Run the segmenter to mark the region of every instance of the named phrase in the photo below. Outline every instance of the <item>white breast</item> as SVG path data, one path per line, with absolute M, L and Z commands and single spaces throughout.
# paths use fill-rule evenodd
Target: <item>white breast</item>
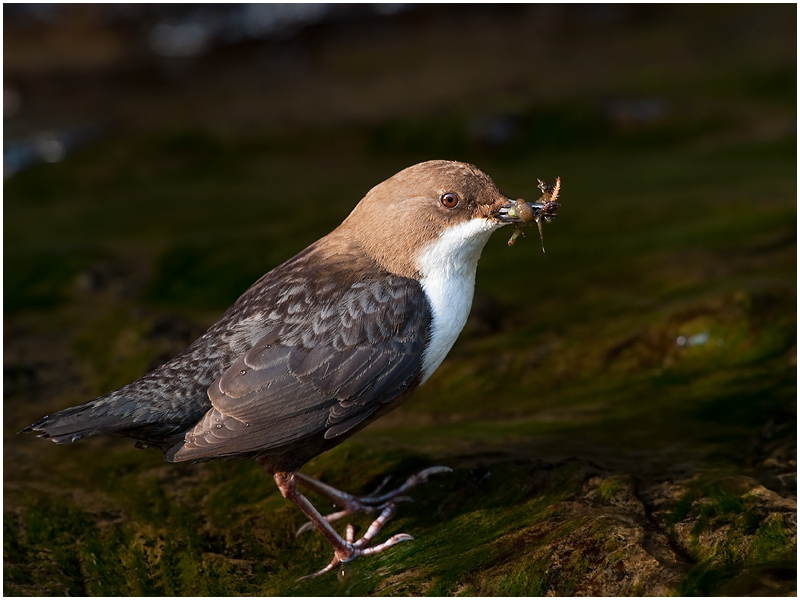
M 423 277 L 420 282 L 430 304 L 432 312 L 431 335 L 430 342 L 423 357 L 422 372 L 422 382 L 428 379 L 445 358 L 466 323 L 473 297 L 477 263 L 483 248 L 494 230 L 501 226 L 496 220 L 479 218 L 471 220 L 445 230 L 441 236 L 421 251 L 418 260 L 419 269 Z

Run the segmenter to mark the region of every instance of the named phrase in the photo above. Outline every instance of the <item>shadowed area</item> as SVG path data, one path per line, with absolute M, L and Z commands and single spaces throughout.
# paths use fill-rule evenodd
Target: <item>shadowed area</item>
M 796 6 L 714 6 L 651 7 L 420 7 L 389 15 L 363 11 L 310 15 L 286 34 L 237 39 L 212 28 L 200 46 L 172 36 L 188 21 L 199 28 L 207 17 L 157 11 L 103 15 L 90 7 L 63 9 L 55 19 L 5 12 L 4 355 L 4 593 L 12 595 L 788 595 L 796 588 Z M 64 447 L 16 433 L 40 417 L 123 386 L 181 352 L 259 277 L 337 226 L 371 187 L 410 164 L 438 157 L 475 163 L 511 198 L 538 199 L 538 180 L 561 181 L 559 217 L 544 227 L 546 256 L 533 226 L 509 248 L 510 226 L 493 236 L 479 262 L 475 302 L 465 330 L 440 369 L 405 405 L 307 465 L 303 472 L 349 492 L 369 493 L 390 473 L 394 484 L 433 464 L 454 468 L 415 489 L 378 537 L 410 532 L 416 539 L 347 565 L 341 574 L 297 582 L 329 561 L 329 547 L 316 532 L 293 536 L 304 520 L 254 461 L 167 465 L 159 452 L 136 450 L 128 439 L 89 439 Z M 363 533 L 372 518 L 360 515 L 351 521 Z M 309 495 L 324 514 L 332 507 Z

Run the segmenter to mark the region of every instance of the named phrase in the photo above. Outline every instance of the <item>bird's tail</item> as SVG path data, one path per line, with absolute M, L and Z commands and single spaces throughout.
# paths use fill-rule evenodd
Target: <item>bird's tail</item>
M 21 431 L 21 433 L 38 432 L 38 437 L 49 439 L 60 444 L 71 443 L 83 438 L 101 434 L 112 434 L 131 426 L 129 420 L 124 418 L 125 411 L 120 409 L 119 399 L 112 399 L 110 395 L 90 401 L 84 404 L 72 407 L 44 417 Z

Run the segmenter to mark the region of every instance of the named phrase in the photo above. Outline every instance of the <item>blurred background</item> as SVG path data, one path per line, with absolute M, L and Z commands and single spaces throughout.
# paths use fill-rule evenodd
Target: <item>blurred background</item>
M 420 595 L 784 595 L 796 592 L 796 173 L 797 151 L 796 5 L 538 5 L 272 4 L 134 5 L 4 4 L 4 593 L 11 595 L 407 594 Z M 306 472 L 346 489 L 368 491 L 391 472 L 396 481 L 430 464 L 447 463 L 455 472 L 417 490 L 382 536 L 407 530 L 417 540 L 352 564 L 341 577 L 295 582 L 327 562 L 329 550 L 316 533 L 293 538 L 302 518 L 252 462 L 167 465 L 155 451 L 136 451 L 129 440 L 91 439 L 67 448 L 15 433 L 37 418 L 127 384 L 183 350 L 259 277 L 338 225 L 368 189 L 406 166 L 435 157 L 473 162 L 509 196 L 537 200 L 537 180 L 563 179 L 560 217 L 544 228 L 546 256 L 533 229 L 511 249 L 503 231 L 483 251 L 471 320 L 441 370 L 406 405 L 306 467 Z

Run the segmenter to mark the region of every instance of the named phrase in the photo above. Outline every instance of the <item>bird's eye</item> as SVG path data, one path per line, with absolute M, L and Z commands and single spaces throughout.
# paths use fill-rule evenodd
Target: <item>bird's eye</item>
M 440 200 L 441 203 L 445 208 L 452 209 L 459 205 L 459 196 L 455 193 L 449 192 L 441 195 Z

